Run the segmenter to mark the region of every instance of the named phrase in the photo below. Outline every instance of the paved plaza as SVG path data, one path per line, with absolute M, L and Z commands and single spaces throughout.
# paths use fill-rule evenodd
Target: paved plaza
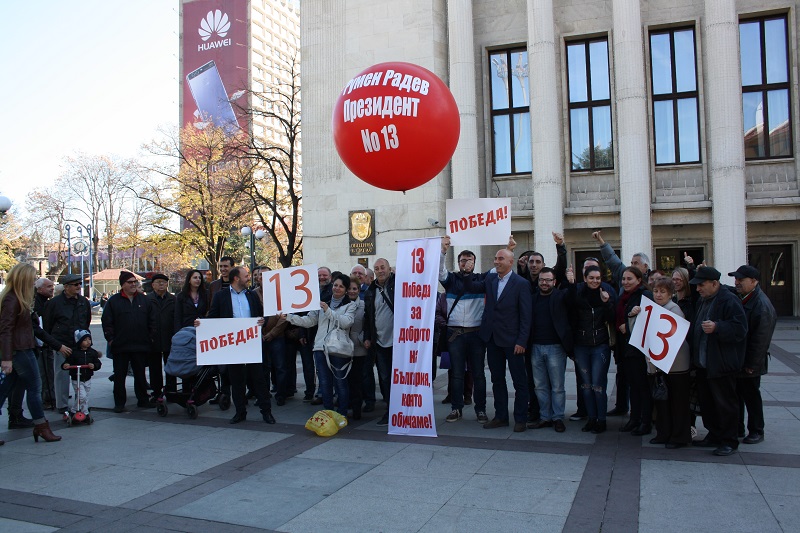
M 256 408 L 249 408 L 252 420 L 233 426 L 227 422 L 233 413 L 204 404 L 197 420 L 190 420 L 179 406 L 171 404 L 168 416 L 160 418 L 153 409 L 136 409 L 130 377 L 128 412 L 113 414 L 109 363 L 93 378 L 94 425 L 68 428 L 55 414 L 48 414 L 54 430 L 64 438 L 60 443 L 34 444 L 30 430 L 0 431 L 7 444 L 0 449 L 0 532 L 155 532 L 159 531 L 234 532 L 277 531 L 294 532 L 460 532 L 471 531 L 534 532 L 649 532 L 677 530 L 762 533 L 800 531 L 800 320 L 786 319 L 779 321 L 771 349 L 770 374 L 762 379 L 767 439 L 758 445 L 740 445 L 740 452 L 729 457 L 714 457 L 708 449 L 689 448 L 670 450 L 647 443 L 652 436 L 636 437 L 616 431 L 624 419 L 609 418 L 609 431 L 598 436 L 579 431 L 583 422 L 568 422 L 565 434 L 544 429 L 513 433 L 510 428 L 483 430 L 469 406 L 458 423 L 443 422 L 451 406 L 440 404 L 446 393 L 446 372 L 440 371 L 434 385 L 439 438 L 394 437 L 376 425 L 383 404 L 330 439 L 319 438 L 302 426 L 316 408 L 301 402 L 302 393 L 273 409 L 277 425 L 263 424 Z M 568 368 L 568 415 L 575 407 L 574 373 Z M 97 323 L 91 329 L 99 348 L 105 347 Z M 490 392 L 488 415 L 493 412 Z M 0 428 L 7 428 L 5 413 Z

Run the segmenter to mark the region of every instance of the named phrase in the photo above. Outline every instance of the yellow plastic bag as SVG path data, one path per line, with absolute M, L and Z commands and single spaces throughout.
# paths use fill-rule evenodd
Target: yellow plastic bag
M 325 437 L 330 437 L 336 434 L 339 430 L 347 425 L 347 421 L 346 417 L 334 411 L 328 410 L 321 410 L 317 412 L 306 422 L 305 427 L 320 436 Z

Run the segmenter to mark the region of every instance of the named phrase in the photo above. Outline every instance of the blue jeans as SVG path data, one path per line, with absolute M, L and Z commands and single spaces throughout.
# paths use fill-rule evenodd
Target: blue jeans
M 514 354 L 514 347 L 498 347 L 491 339 L 487 344 L 487 360 L 490 371 L 494 396 L 495 418 L 502 421 L 509 421 L 508 400 L 508 394 L 506 378 L 506 362 L 507 362 L 515 391 L 514 412 L 514 421 L 518 423 L 526 423 L 529 397 L 524 354 Z
M 566 353 L 560 344 L 550 344 L 546 345 L 536 344 L 532 348 L 533 373 L 535 385 L 535 392 L 540 408 L 540 418 L 546 421 L 550 420 L 554 421 L 563 419 L 565 414 L 566 393 L 565 389 Z
M 325 355 L 323 351 L 313 351 L 314 359 L 319 379 L 319 387 L 325 409 L 334 410 L 333 389 L 335 387 L 338 398 L 338 408 L 336 411 L 346 416 L 350 402 L 349 395 L 348 379 L 345 375 L 348 371 L 341 369 L 352 360 L 349 358 L 344 358 L 333 356 L 329 356 L 330 363 L 333 368 L 332 372 Z
M 452 409 L 462 410 L 464 406 L 464 389 L 465 367 L 468 362 L 473 375 L 473 393 L 475 413 L 486 411 L 486 396 L 485 359 L 486 347 L 476 331 L 459 334 L 453 340 L 448 342 L 448 348 L 451 360 L 450 371 L 451 387 L 450 396 L 452 404 Z M 447 328 L 446 333 L 450 339 L 454 331 L 452 328 Z
M 15 384 L 24 387 L 26 393 L 28 409 L 35 424 L 42 424 L 45 420 L 41 394 L 41 382 L 38 364 L 34 349 L 16 350 L 12 358 L 13 371 L 6 376 L 0 387 L 0 409 L 4 405 L 10 391 Z
M 606 421 L 607 401 L 607 375 L 610 364 L 610 349 L 607 343 L 595 346 L 575 346 L 575 360 L 582 377 L 581 390 L 586 406 L 588 417 L 602 421 Z
M 294 385 L 291 383 L 291 389 L 287 378 L 288 374 L 286 362 L 286 345 L 284 337 L 280 336 L 264 344 L 264 350 L 267 356 L 267 361 L 263 361 L 265 369 L 265 374 L 270 371 L 274 373 L 276 393 L 276 397 L 286 398 L 292 395 L 294 390 Z M 269 379 L 267 384 L 269 385 Z

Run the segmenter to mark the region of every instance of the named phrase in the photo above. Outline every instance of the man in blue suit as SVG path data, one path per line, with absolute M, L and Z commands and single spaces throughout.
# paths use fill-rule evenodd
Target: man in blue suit
M 217 292 L 213 298 L 208 318 L 237 318 L 262 317 L 259 321 L 259 326 L 263 326 L 263 309 L 258 296 L 247 289 L 250 281 L 250 273 L 246 267 L 237 267 L 230 270 L 229 274 L 230 286 Z M 271 403 L 269 398 L 268 389 L 261 362 L 250 364 L 236 364 L 228 365 L 232 391 L 232 398 L 236 412 L 230 423 L 235 424 L 246 420 L 246 413 L 247 401 L 245 394 L 247 383 L 255 394 L 261 411 L 263 420 L 269 424 L 275 424 L 275 420 L 271 412 Z M 199 319 L 194 325 L 199 325 Z
M 489 273 L 483 281 L 465 280 L 466 292 L 481 292 L 486 294 L 484 311 L 479 331 L 480 338 L 486 343 L 488 364 L 490 369 L 494 397 L 495 417 L 482 426 L 487 429 L 509 426 L 508 395 L 506 379 L 506 362 L 510 371 L 515 390 L 514 413 L 514 432 L 525 432 L 529 397 L 524 356 L 528 341 L 532 310 L 530 282 L 513 272 L 515 260 L 513 253 L 505 248 L 496 253 L 494 260 L 495 272 Z

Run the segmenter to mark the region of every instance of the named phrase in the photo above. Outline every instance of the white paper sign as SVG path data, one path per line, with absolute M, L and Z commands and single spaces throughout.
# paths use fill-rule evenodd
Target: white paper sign
M 441 243 L 441 239 L 437 238 L 419 239 L 398 242 L 398 255 L 396 265 L 394 305 L 394 333 L 388 434 L 436 437 L 432 384 L 433 336 Z
M 320 309 L 319 295 L 320 291 L 317 272 L 319 268 L 313 264 L 262 272 L 262 281 L 264 316 L 270 316 L 282 313 L 298 313 Z
M 510 198 L 480 198 L 478 199 L 464 199 L 454 200 L 449 198 L 446 202 L 446 233 L 450 236 L 452 245 L 484 245 L 507 244 L 511 231 Z
M 197 365 L 239 364 L 246 363 L 262 363 L 262 356 L 261 329 L 257 324 L 259 317 L 251 318 L 209 319 L 201 319 L 200 324 L 196 329 L 196 343 Z
M 689 330 L 689 322 L 683 318 L 665 309 L 648 298 L 643 296 L 640 303 L 641 311 L 637 317 L 631 334 L 630 343 L 642 352 L 652 364 L 664 372 L 669 373 L 678 352 Z

